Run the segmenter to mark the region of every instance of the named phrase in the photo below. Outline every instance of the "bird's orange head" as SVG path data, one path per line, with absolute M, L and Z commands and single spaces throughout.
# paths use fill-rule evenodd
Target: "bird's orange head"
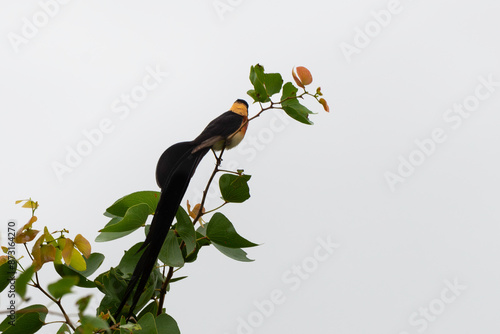
M 248 104 L 245 100 L 241 99 L 237 99 L 233 104 L 229 110 L 244 117 L 247 117 L 248 115 Z

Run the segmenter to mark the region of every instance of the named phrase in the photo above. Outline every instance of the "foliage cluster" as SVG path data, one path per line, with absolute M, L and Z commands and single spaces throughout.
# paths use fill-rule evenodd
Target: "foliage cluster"
M 157 266 L 151 275 L 138 303 L 136 321 L 127 323 L 124 317 L 115 320 L 112 315 L 119 305 L 131 275 L 141 254 L 138 250 L 143 242 L 133 245 L 126 251 L 117 265 L 91 279 L 104 260 L 104 254 L 92 253 L 90 244 L 80 233 L 71 239 L 66 229 L 50 232 L 46 225 L 42 231 L 32 227 L 38 219 L 35 214 L 39 204 L 31 199 L 16 202 L 31 210 L 31 216 L 10 241 L 8 246 L 16 244 L 23 245 L 29 258 L 13 257 L 9 247 L 2 246 L 5 255 L 0 256 L 0 291 L 4 290 L 12 283 L 15 274 L 15 291 L 24 302 L 28 304 L 27 287 L 38 289 L 52 302 L 57 305 L 64 320 L 45 322 L 49 310 L 42 304 L 33 304 L 15 311 L 14 317 L 8 315 L 0 325 L 0 332 L 7 334 L 28 334 L 35 333 L 48 324 L 61 323 L 57 333 L 180 333 L 176 321 L 166 313 L 163 305 L 166 294 L 174 283 L 186 278 L 186 276 L 175 276 L 182 267 L 197 260 L 199 252 L 206 247 L 213 246 L 224 255 L 238 261 L 250 262 L 245 249 L 257 245 L 238 234 L 231 220 L 219 211 L 227 204 L 244 202 L 250 198 L 249 182 L 252 178 L 242 170 L 230 171 L 220 169 L 224 149 L 216 159 L 216 164 L 205 188 L 201 202 L 193 207 L 187 202 L 187 210 L 179 206 L 175 221 L 168 234 L 159 256 Z M 261 65 L 257 64 L 250 69 L 250 81 L 253 87 L 247 93 L 260 108 L 259 112 L 247 121 L 253 120 L 268 109 L 281 109 L 292 118 L 304 124 L 313 124 L 308 117 L 314 113 L 301 103 L 305 96 L 311 96 L 329 112 L 329 108 L 319 87 L 311 94 L 305 88 L 312 83 L 312 74 L 305 67 L 298 67 L 291 73 L 297 87 L 291 82 L 284 83 L 280 73 L 266 73 Z M 99 231 L 96 242 L 111 242 L 142 228 L 148 233 L 148 217 L 154 214 L 161 193 L 154 191 L 138 191 L 120 198 L 107 209 L 104 215 L 111 220 Z M 79 319 L 70 319 L 62 303 L 62 298 L 69 293 L 74 293 L 76 288 L 87 289 L 88 293 L 77 301 Z M 221 173 L 218 182 L 222 203 L 217 207 L 206 212 L 204 205 L 208 190 L 216 174 Z M 41 284 L 39 274 L 41 269 L 50 263 L 61 278 L 45 287 Z M 97 289 L 104 295 L 95 313 L 91 315 L 85 313 L 90 299 L 97 295 L 93 289 Z M 279 102 L 272 99 L 281 92 Z

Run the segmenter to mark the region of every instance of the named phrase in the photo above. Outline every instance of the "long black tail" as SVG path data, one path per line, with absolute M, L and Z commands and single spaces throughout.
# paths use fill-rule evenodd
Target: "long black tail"
M 192 154 L 192 149 L 198 145 L 193 142 L 182 142 L 172 146 L 165 151 L 158 162 L 156 176 L 162 191 L 151 225 L 148 235 L 140 250 L 145 249 L 139 260 L 130 280 L 122 300 L 115 314 L 115 319 L 119 316 L 134 288 L 137 285 L 129 312 L 127 317 L 131 316 L 136 306 L 156 263 L 157 258 L 180 204 L 198 164 L 210 148 L 205 148 Z

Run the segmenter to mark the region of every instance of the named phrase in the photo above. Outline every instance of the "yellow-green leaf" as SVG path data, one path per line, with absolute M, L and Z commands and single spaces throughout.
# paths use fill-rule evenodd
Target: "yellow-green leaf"
M 23 204 L 22 207 L 25 208 L 35 209 L 38 208 L 38 202 L 35 202 L 31 200 L 27 200 L 26 203 Z
M 48 230 L 46 226 L 45 225 L 44 230 L 45 240 L 49 243 L 50 243 L 55 240 Z
M 71 260 L 70 265 L 75 269 L 79 271 L 83 271 L 86 270 L 86 263 L 82 255 L 74 248 L 72 250 L 71 256 Z
M 60 248 L 56 247 L 56 255 L 54 261 L 55 264 L 62 264 L 62 250 Z

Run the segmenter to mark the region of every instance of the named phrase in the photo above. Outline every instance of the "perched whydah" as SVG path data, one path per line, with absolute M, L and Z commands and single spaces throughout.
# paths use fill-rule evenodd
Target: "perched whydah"
M 147 236 L 139 251 L 144 250 L 134 270 L 122 300 L 115 314 L 116 319 L 119 315 L 136 286 L 127 318 L 131 316 L 147 283 L 148 279 L 154 268 L 158 256 L 189 183 L 200 161 L 210 149 L 218 150 L 229 149 L 239 144 L 245 134 L 248 123 L 248 105 L 246 101 L 238 99 L 233 104 L 230 110 L 211 121 L 198 137 L 192 141 L 177 143 L 168 148 L 161 156 L 158 162 L 156 172 L 156 181 L 161 190 L 161 195 Z

